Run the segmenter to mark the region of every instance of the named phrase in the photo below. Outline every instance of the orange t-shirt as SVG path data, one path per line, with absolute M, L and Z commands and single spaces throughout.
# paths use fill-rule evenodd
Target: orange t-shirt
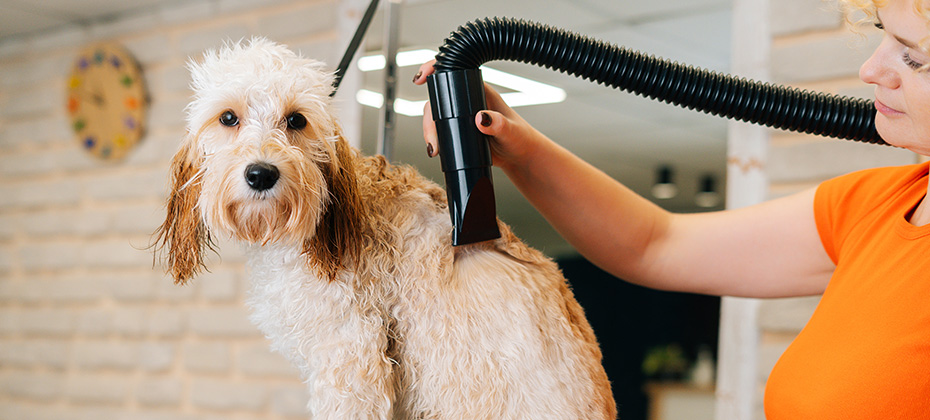
M 929 164 L 865 170 L 827 181 L 817 189 L 814 206 L 816 222 L 825 249 L 836 265 L 835 272 L 812 318 L 778 361 L 767 382 L 764 406 L 767 420 L 821 420 L 930 419 L 930 225 L 913 226 L 906 219 L 927 193 Z

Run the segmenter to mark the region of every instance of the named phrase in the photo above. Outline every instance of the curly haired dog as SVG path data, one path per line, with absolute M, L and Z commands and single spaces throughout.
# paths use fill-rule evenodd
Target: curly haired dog
M 249 300 L 253 321 L 279 351 L 298 367 L 311 393 L 308 407 L 313 419 L 615 419 L 616 409 L 594 334 L 558 267 L 550 260 L 521 242 L 503 225 L 500 240 L 453 248 L 444 191 L 409 167 L 391 165 L 381 157 L 363 157 L 344 140 L 329 107 L 333 76 L 323 71 L 321 63 L 302 58 L 282 46 L 260 38 L 207 52 L 202 62 L 190 64 L 194 97 L 187 110 L 188 133 L 173 161 L 171 191 L 167 203 L 167 218 L 154 237 L 176 282 L 185 283 L 203 269 L 205 252 L 214 247 L 210 237 L 219 232 L 247 243 L 252 284 Z

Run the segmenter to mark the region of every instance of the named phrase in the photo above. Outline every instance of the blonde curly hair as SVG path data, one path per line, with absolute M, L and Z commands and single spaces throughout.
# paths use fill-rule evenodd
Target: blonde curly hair
M 885 6 L 889 0 L 838 0 L 839 3 L 846 8 L 847 12 L 860 11 L 864 12 L 866 17 L 856 22 L 847 21 L 852 25 L 857 25 L 867 22 L 874 22 L 876 17 L 876 12 L 877 8 Z M 926 21 L 928 30 L 928 35 L 917 44 L 924 54 L 930 54 L 930 0 L 912 0 L 914 9 L 917 14 L 924 17 Z M 930 63 L 926 64 L 917 71 L 930 71 Z M 847 13 L 847 16 L 851 15 Z
M 874 17 L 876 8 L 887 6 L 888 0 L 838 0 L 840 4 L 845 6 L 850 10 L 863 10 L 869 17 Z M 918 14 L 923 16 L 928 19 L 928 24 L 930 24 L 930 1 L 926 0 L 913 0 L 914 9 Z

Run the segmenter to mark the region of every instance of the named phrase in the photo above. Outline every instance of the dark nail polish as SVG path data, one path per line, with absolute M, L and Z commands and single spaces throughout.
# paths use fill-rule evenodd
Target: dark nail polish
M 429 157 L 433 157 L 434 153 L 434 149 L 432 145 L 433 144 L 427 144 L 427 153 Z
M 413 82 L 416 83 L 416 82 L 422 75 L 422 71 L 419 71 L 413 78 Z
M 480 124 L 485 127 L 490 127 L 492 123 L 492 120 L 489 114 L 485 112 L 481 112 L 481 117 Z

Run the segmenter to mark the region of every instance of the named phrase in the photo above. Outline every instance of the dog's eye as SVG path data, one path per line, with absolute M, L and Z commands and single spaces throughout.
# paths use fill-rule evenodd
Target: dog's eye
M 219 122 L 225 126 L 232 127 L 238 125 L 239 121 L 237 116 L 231 111 L 226 111 L 219 117 Z
M 293 113 L 287 117 L 287 124 L 289 128 L 296 130 L 300 130 L 306 127 L 307 123 L 306 118 L 302 114 L 298 113 Z

